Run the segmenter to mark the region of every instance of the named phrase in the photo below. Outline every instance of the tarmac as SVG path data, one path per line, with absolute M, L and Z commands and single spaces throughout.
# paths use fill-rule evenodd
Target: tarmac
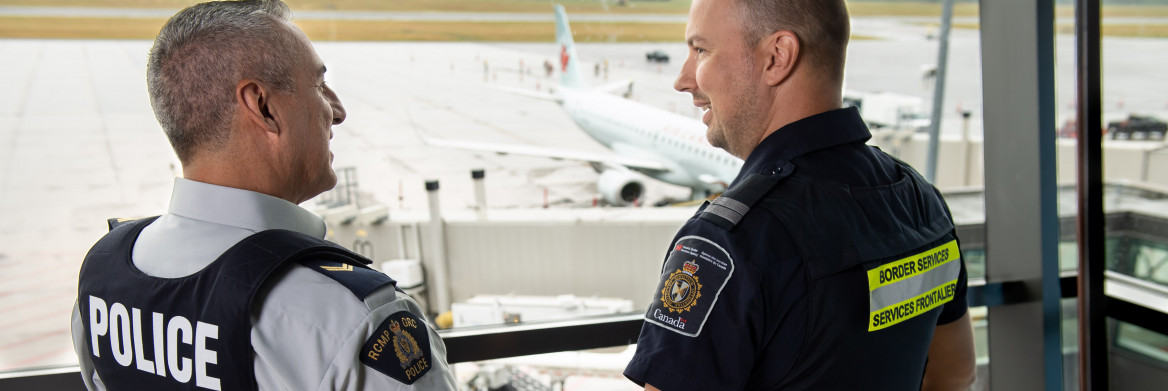
M 75 364 L 68 319 L 76 293 L 77 270 L 86 251 L 106 230 L 105 219 L 112 217 L 143 217 L 164 213 L 178 165 L 151 112 L 144 80 L 147 41 L 47 40 L 0 40 L 0 155 L 0 216 L 7 217 L 0 231 L 0 370 Z M 423 144 L 424 137 L 607 151 L 580 131 L 556 104 L 485 88 L 486 82 L 547 92 L 557 80 L 544 74 L 544 61 L 555 62 L 558 51 L 552 43 L 517 44 L 374 42 L 324 42 L 315 44 L 329 71 L 326 78 L 346 107 L 349 119 L 334 129 L 335 167 L 356 167 L 359 189 L 366 199 L 389 205 L 391 212 L 426 210 L 425 180 L 439 179 L 443 209 L 463 209 L 474 203 L 470 169 L 485 169 L 489 207 L 503 209 L 590 207 L 596 194 L 596 173 L 585 163 L 439 149 Z M 928 98 L 932 96 L 921 77 L 921 65 L 935 62 L 936 42 L 926 39 L 927 26 L 882 18 L 854 21 L 854 33 L 879 38 L 853 41 L 849 53 L 847 89 L 896 92 Z M 679 43 L 617 43 L 579 42 L 579 54 L 592 86 L 633 78 L 635 100 L 697 118 L 689 96 L 670 88 L 687 48 Z M 1163 64 L 1168 63 L 1168 39 L 1104 39 L 1105 107 L 1115 115 L 1128 112 L 1157 113 L 1168 111 L 1168 78 L 1163 78 Z M 980 51 L 976 31 L 954 30 L 942 132 L 960 132 L 958 108 L 973 111 L 975 133 L 980 133 Z M 1057 93 L 1060 114 L 1073 102 L 1073 50 L 1071 37 L 1058 36 Z M 646 179 L 648 203 L 667 198 L 688 198 L 689 190 Z M 674 59 L 669 64 L 647 63 L 645 51 L 662 48 Z

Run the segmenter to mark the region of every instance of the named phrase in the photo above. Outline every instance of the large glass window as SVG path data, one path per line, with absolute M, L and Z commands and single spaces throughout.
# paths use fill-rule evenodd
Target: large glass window
M 643 175 L 575 161 L 440 146 L 460 142 L 569 150 L 590 154 L 650 156 L 604 146 L 581 127 L 620 132 L 619 125 L 633 123 L 622 136 L 642 137 L 665 151 L 713 157 L 732 172 L 740 161 L 702 148 L 703 138 L 684 137 L 678 125 L 637 123 L 647 109 L 672 113 L 691 123 L 702 116 L 688 95 L 671 89 L 686 53 L 683 34 L 689 1 L 564 1 L 573 30 L 582 82 L 631 100 L 629 113 L 602 112 L 588 103 L 572 106 L 548 98 L 559 92 L 567 54 L 555 41 L 551 6 L 545 2 L 460 0 L 385 2 L 320 0 L 290 2 L 297 20 L 329 67 L 327 79 L 347 108 L 348 120 L 336 128 L 332 146 L 341 180 L 340 190 L 303 205 L 327 218 L 329 238 L 373 258 L 445 326 L 513 323 L 606 313 L 639 313 L 651 299 L 667 244 L 704 194 Z M 173 178 L 182 173 L 150 109 L 143 76 L 149 42 L 167 16 L 193 1 L 110 0 L 101 2 L 0 0 L 0 28 L 0 101 L 0 215 L 10 217 L 0 233 L 0 371 L 75 364 L 69 328 L 78 268 L 89 246 L 105 232 L 106 218 L 151 216 L 166 212 Z M 934 183 L 949 200 L 957 225 L 985 227 L 983 160 L 983 110 L 981 51 L 977 2 L 956 2 L 943 83 L 937 79 L 941 5 L 937 1 L 849 1 L 853 17 L 844 102 L 858 106 L 874 132 L 871 143 L 926 172 L 929 119 L 939 103 L 940 141 Z M 1152 2 L 1107 0 L 1104 9 L 1104 149 L 1109 219 L 1107 260 L 1110 270 L 1168 286 L 1168 232 L 1155 223 L 1168 207 L 1168 156 L 1162 124 L 1168 117 L 1168 81 L 1162 77 L 1168 43 L 1164 36 L 1168 6 Z M 1070 2 L 1058 2 L 1055 72 L 1056 78 L 1056 124 L 1062 227 L 1074 219 L 1074 42 Z M 530 369 L 549 357 L 475 364 L 466 382 L 482 381 L 497 372 L 536 374 L 540 383 L 564 385 L 565 371 L 600 378 L 596 390 L 621 381 L 612 367 L 627 351 L 619 349 L 568 354 L 554 359 L 617 357 L 595 368 L 582 365 Z M 1122 323 L 1115 331 L 1116 346 L 1162 360 L 1163 335 Z M 970 278 L 986 276 L 985 232 L 978 238 L 962 238 Z M 972 309 L 981 374 L 988 370 L 987 310 Z M 435 233 L 425 181 L 438 179 L 443 232 Z M 1059 248 L 1061 270 L 1074 270 L 1077 253 L 1072 233 L 1063 231 Z M 617 208 L 618 182 L 643 184 L 642 195 Z M 1074 351 L 1074 310 L 1066 301 L 1063 330 L 1068 353 Z M 484 169 L 482 210 L 471 170 Z M 944 84 L 943 100 L 934 103 L 934 91 Z M 80 5 L 96 9 L 44 8 Z

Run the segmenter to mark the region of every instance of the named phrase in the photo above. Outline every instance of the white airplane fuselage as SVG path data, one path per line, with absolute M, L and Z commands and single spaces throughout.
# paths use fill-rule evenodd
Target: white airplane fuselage
M 665 182 L 694 189 L 695 197 L 705 197 L 707 193 L 721 192 L 737 175 L 743 162 L 721 149 L 711 146 L 706 139 L 707 126 L 700 121 L 617 96 L 605 92 L 561 87 L 558 92 L 562 100 L 562 107 L 578 126 L 594 139 L 619 154 L 662 161 L 671 166 L 665 172 L 641 171 L 647 175 Z

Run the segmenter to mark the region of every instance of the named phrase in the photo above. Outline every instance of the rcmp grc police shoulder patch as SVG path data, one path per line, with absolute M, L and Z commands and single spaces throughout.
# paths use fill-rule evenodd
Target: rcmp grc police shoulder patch
M 662 280 L 655 292 L 655 297 L 646 314 L 646 321 L 686 336 L 695 337 L 699 335 L 716 302 L 721 291 L 733 274 L 734 264 L 728 253 L 720 246 L 704 238 L 696 236 L 686 236 L 678 239 L 666 260 L 662 273 Z
M 400 311 L 386 318 L 367 341 L 361 351 L 361 361 L 366 365 L 407 385 L 415 382 L 429 371 L 432 366 L 431 348 L 427 325 L 414 314 L 407 311 Z

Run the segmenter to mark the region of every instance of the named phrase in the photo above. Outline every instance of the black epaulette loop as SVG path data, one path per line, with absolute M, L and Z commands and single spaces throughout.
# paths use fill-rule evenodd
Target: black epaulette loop
M 749 211 L 751 207 L 765 196 L 774 186 L 793 172 L 794 168 L 790 163 L 783 162 L 776 165 L 774 169 L 770 171 L 769 175 L 763 174 L 750 174 L 713 201 L 700 213 L 698 217 L 711 222 L 727 230 L 734 228 Z
M 111 231 L 120 226 L 139 220 L 139 219 L 112 218 L 111 218 L 107 220 L 108 230 Z

